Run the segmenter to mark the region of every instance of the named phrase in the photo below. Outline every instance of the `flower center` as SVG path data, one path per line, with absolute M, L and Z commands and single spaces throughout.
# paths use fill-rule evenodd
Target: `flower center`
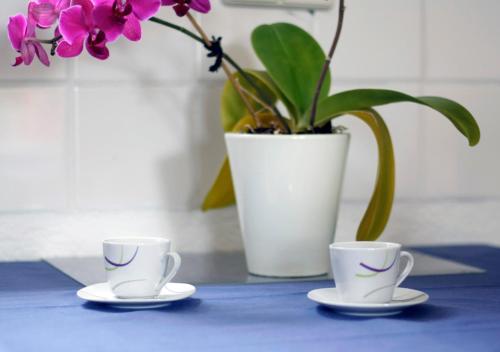
M 174 5 L 174 9 L 176 13 L 178 16 L 182 16 L 186 15 L 190 8 L 189 5 L 191 1 L 192 0 L 175 0 L 176 5 Z
M 94 47 L 102 45 L 104 42 L 105 44 L 105 34 L 103 31 L 96 29 L 90 33 L 90 34 L 88 38 L 88 42 L 90 46 Z
M 128 0 L 115 0 L 113 4 L 113 14 L 114 16 L 119 18 L 123 18 L 131 14 L 132 12 L 132 6 L 129 2 Z

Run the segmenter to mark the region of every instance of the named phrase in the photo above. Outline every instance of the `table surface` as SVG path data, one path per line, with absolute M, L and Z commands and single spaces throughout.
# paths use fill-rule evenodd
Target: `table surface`
M 257 284 L 199 285 L 197 293 L 191 298 L 156 310 L 120 310 L 101 305 L 83 302 L 74 295 L 81 285 L 45 262 L 0 263 L 0 352 L 21 351 L 141 351 L 308 351 L 327 350 L 350 351 L 392 351 L 399 350 L 452 351 L 500 351 L 500 248 L 484 246 L 420 247 L 426 253 L 486 269 L 484 273 L 472 274 L 410 277 L 403 286 L 423 290 L 431 296 L 428 303 L 407 310 L 398 316 L 378 318 L 358 318 L 339 315 L 308 300 L 305 294 L 312 289 L 331 286 L 330 280 Z

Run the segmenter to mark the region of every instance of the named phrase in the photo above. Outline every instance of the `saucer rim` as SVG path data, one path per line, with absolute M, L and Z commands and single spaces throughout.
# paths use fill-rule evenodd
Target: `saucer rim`
M 309 291 L 307 295 L 308 299 L 322 305 L 334 308 L 343 308 L 364 309 L 368 310 L 377 309 L 401 309 L 422 304 L 428 301 L 430 297 L 427 293 L 416 289 L 398 287 L 395 289 L 395 293 L 400 290 L 411 291 L 419 294 L 419 296 L 410 301 L 398 302 L 393 301 L 385 303 L 367 303 L 347 302 L 343 302 L 339 300 L 323 300 L 313 296 L 322 291 L 337 291 L 336 287 L 329 287 L 327 288 L 320 288 Z
M 88 291 L 98 286 L 108 285 L 108 282 L 102 282 L 83 287 L 76 292 L 76 294 L 79 298 L 90 302 L 110 304 L 130 305 L 145 304 L 155 304 L 166 303 L 185 299 L 196 293 L 196 288 L 194 285 L 186 283 L 178 283 L 170 282 L 164 287 L 160 293 L 168 289 L 168 285 L 176 285 L 180 284 L 186 286 L 190 289 L 183 292 L 177 293 L 170 291 L 173 295 L 168 297 L 140 298 L 119 298 L 115 296 L 107 298 L 100 296 L 96 296 L 89 292 Z

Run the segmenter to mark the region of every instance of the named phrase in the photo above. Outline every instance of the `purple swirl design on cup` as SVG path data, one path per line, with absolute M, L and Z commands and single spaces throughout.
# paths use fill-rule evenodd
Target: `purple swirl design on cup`
M 109 264 L 115 267 L 124 267 L 128 265 L 133 262 L 133 261 L 137 255 L 139 248 L 140 247 L 136 247 L 135 251 L 131 259 L 123 263 L 118 263 L 111 261 L 108 257 L 104 256 L 105 261 Z
M 361 261 L 360 266 L 368 270 L 373 272 L 380 273 L 385 272 L 391 269 L 394 265 L 396 261 L 397 257 L 397 255 L 396 255 L 393 261 L 388 267 L 382 268 L 376 268 L 366 264 L 362 262 Z

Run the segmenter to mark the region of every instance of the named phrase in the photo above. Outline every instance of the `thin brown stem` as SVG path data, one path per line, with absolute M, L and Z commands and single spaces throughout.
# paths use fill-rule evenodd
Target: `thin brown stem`
M 327 58 L 326 59 L 322 69 L 321 73 L 316 89 L 312 104 L 310 117 L 309 130 L 310 132 L 314 133 L 314 128 L 317 111 L 317 107 L 322 88 L 331 62 L 340 38 L 341 33 L 343 24 L 345 9 L 345 0 L 340 0 L 339 9 L 338 21 L 335 36 Z
M 223 55 L 224 60 L 228 62 L 259 95 L 261 100 L 265 101 L 267 105 L 272 107 L 274 113 L 278 118 L 281 122 L 284 127 L 286 133 L 291 135 L 291 130 L 286 120 L 282 115 L 272 100 L 256 83 L 253 77 L 252 77 L 239 66 L 238 64 L 231 56 L 224 52 Z M 165 26 L 178 31 L 203 44 L 205 43 L 203 39 L 194 33 L 190 31 L 185 28 L 164 20 L 156 17 L 151 17 L 149 21 Z
M 233 86 L 238 93 L 248 111 L 249 111 L 257 126 L 258 127 L 262 127 L 255 111 L 247 97 L 243 92 L 239 83 L 235 78 L 226 63 L 223 61 L 221 65 L 225 73 Z M 193 16 L 189 12 L 185 15 L 189 20 L 198 33 L 199 33 L 207 47 L 211 47 L 212 43 L 209 38 L 202 28 Z
M 269 111 L 269 112 L 274 113 L 274 112 L 273 108 L 261 99 L 251 92 L 243 87 L 239 82 L 240 88 L 244 94 L 245 94 L 252 99 L 261 105 L 262 105 L 262 107 Z

